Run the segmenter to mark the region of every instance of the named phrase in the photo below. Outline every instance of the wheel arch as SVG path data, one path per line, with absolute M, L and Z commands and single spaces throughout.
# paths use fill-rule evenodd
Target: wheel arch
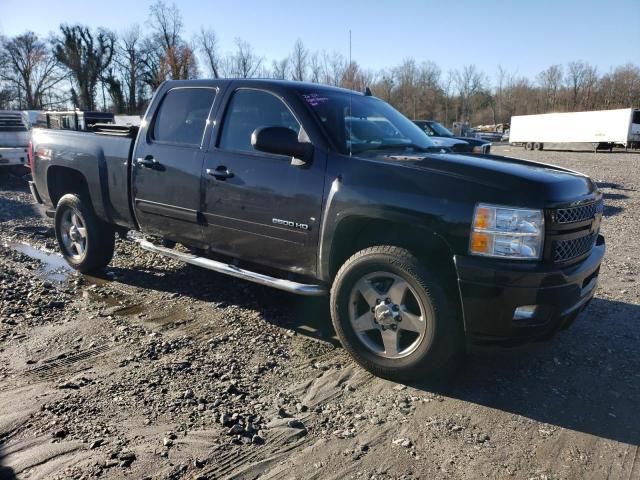
M 54 165 L 47 168 L 46 178 L 48 195 L 54 209 L 62 196 L 66 194 L 76 194 L 86 199 L 91 202 L 91 196 L 87 181 L 84 175 L 79 171 L 75 169 L 63 166 Z
M 345 261 L 355 253 L 366 248 L 379 245 L 389 245 L 404 248 L 420 258 L 429 259 L 429 263 L 437 268 L 455 280 L 455 266 L 453 262 L 453 250 L 445 239 L 433 229 L 426 226 L 410 223 L 403 219 L 390 217 L 375 217 L 358 215 L 345 218 L 337 225 L 333 234 L 329 257 L 326 267 L 326 274 L 331 281 Z

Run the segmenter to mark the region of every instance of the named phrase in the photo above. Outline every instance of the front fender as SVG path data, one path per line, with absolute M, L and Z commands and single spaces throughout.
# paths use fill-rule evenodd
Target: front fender
M 434 238 L 445 246 L 452 253 L 453 249 L 447 236 L 442 233 L 446 231 L 446 226 L 442 224 L 443 215 L 439 211 L 447 206 L 437 199 L 432 199 L 431 211 L 429 214 L 417 212 L 409 206 L 413 199 L 396 197 L 397 202 L 391 202 L 387 199 L 374 195 L 361 189 L 353 189 L 343 183 L 339 176 L 331 184 L 324 208 L 321 227 L 318 254 L 318 277 L 324 281 L 330 282 L 332 274 L 331 267 L 333 251 L 341 242 L 355 240 L 344 236 L 351 230 L 343 226 L 354 221 L 390 222 L 408 226 L 404 232 L 412 237 L 424 238 L 426 243 Z M 399 238 L 399 243 L 406 243 L 407 238 Z M 408 203 L 403 205 L 403 200 Z

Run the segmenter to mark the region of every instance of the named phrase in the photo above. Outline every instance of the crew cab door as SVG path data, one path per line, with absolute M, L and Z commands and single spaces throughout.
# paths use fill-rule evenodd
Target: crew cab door
M 141 131 L 133 158 L 133 190 L 135 214 L 142 231 L 177 241 L 187 241 L 191 244 L 201 244 L 202 232 L 198 214 L 201 203 L 201 174 L 204 155 L 202 145 L 208 120 L 216 94 L 216 88 L 194 87 L 179 87 L 168 90 L 160 101 L 159 106 L 146 131 Z
M 260 152 L 251 146 L 251 135 L 258 127 L 273 126 L 288 127 L 304 137 L 301 124 L 283 98 L 267 90 L 246 88 L 239 88 L 232 91 L 217 132 L 212 138 L 212 146 L 205 154 L 203 173 L 204 183 L 204 237 L 209 249 L 245 260 L 303 274 L 310 274 L 315 271 L 317 246 L 326 159 L 316 150 L 313 161 L 305 166 L 293 166 L 291 157 Z

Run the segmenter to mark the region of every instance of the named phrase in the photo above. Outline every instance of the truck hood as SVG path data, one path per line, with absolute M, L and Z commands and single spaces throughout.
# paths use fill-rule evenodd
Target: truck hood
M 483 191 L 494 192 L 494 201 L 501 201 L 500 198 L 516 199 L 520 205 L 548 207 L 554 204 L 563 205 L 587 200 L 597 195 L 597 185 L 588 177 L 580 173 L 557 166 L 508 157 L 492 155 L 436 154 L 421 154 L 401 155 L 389 154 L 375 158 L 387 163 L 391 163 L 412 169 L 455 178 L 464 183 L 471 183 L 484 186 Z

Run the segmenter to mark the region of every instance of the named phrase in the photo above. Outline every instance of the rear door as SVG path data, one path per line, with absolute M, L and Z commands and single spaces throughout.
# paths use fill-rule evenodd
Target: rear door
M 204 235 L 207 246 L 213 250 L 250 261 L 304 274 L 312 273 L 316 266 L 316 253 L 326 160 L 317 147 L 312 164 L 301 166 L 292 165 L 291 157 L 260 152 L 251 146 L 251 134 L 257 128 L 267 126 L 282 126 L 294 130 L 302 140 L 307 138 L 300 122 L 285 99 L 266 89 L 240 88 L 233 91 L 226 107 L 217 137 L 212 139 L 212 146 L 205 155 L 203 175 L 204 181 Z
M 174 240 L 198 244 L 202 241 L 202 234 L 198 214 L 201 198 L 201 176 L 203 157 L 202 145 L 217 90 L 205 87 L 178 87 L 169 90 L 165 93 L 146 132 L 141 132 L 133 159 L 133 183 L 135 214 L 142 231 Z

